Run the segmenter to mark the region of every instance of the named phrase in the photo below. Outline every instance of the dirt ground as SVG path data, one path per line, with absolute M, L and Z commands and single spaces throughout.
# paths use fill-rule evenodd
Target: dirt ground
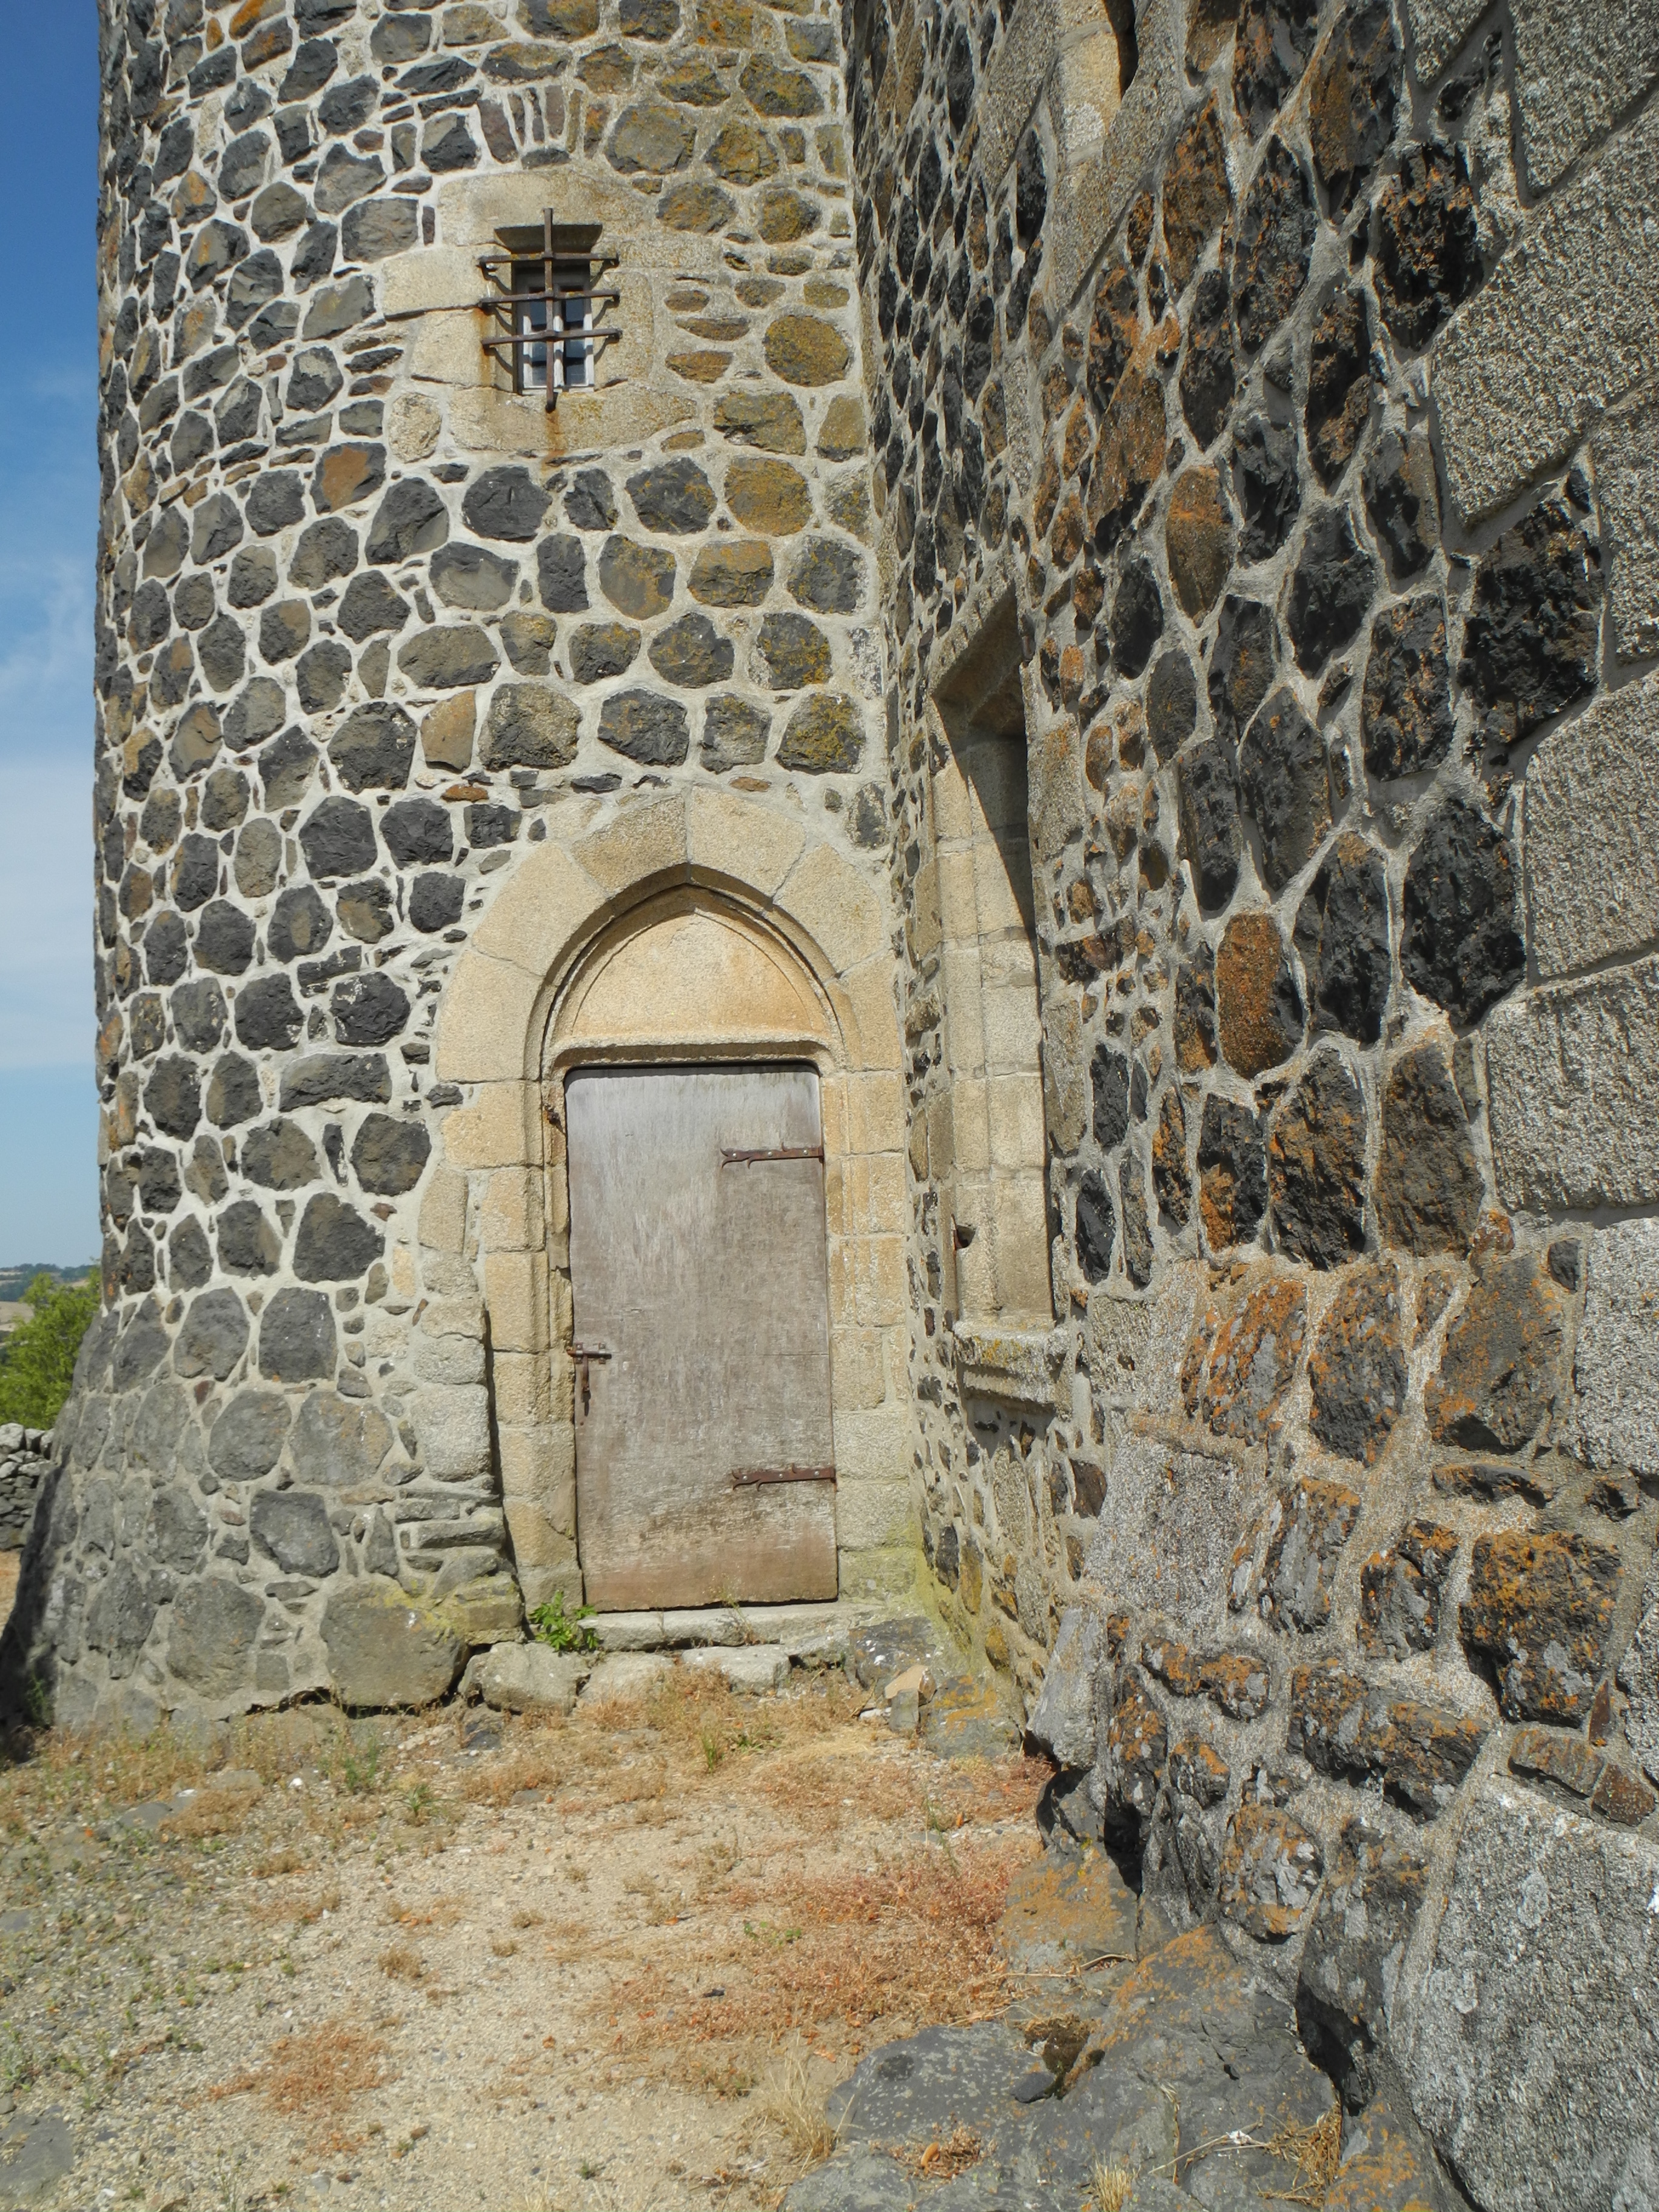
M 35 2203 L 226 2212 L 325 2203 L 437 2212 L 770 2205 L 824 2148 L 822 2098 L 867 2049 L 929 2022 L 984 2017 L 1006 2002 L 1010 1984 L 995 1930 L 1010 1875 L 1039 1849 L 1032 1813 L 1047 1768 L 1019 1759 L 947 1763 L 859 1714 L 866 1697 L 838 1672 L 794 1676 L 781 1696 L 745 1698 L 678 1671 L 649 1698 L 541 1723 L 452 1708 L 413 1720 L 355 1721 L 320 1706 L 240 1723 L 216 1772 L 165 1735 L 140 1744 L 42 1736 L 0 1769 L 0 2136 L 58 2112 L 75 2140 L 76 2166 Z

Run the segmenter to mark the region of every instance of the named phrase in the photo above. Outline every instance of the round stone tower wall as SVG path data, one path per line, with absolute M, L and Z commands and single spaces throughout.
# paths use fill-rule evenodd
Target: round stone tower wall
M 524 1603 L 580 1594 L 556 1091 L 544 1089 L 563 986 L 599 939 L 701 915 L 714 934 L 675 937 L 691 968 L 626 1048 L 737 1049 L 753 1026 L 817 1060 L 825 1085 L 842 1587 L 889 1584 L 908 1573 L 899 1106 L 875 582 L 837 19 L 723 0 L 105 0 L 99 246 L 101 470 L 96 675 L 97 997 L 105 1310 L 87 1339 L 4 1651 L 11 1695 L 74 1724 L 233 1711 L 327 1688 L 359 1705 L 423 1701 L 448 1689 L 469 1647 L 520 1632 Z M 487 346 L 484 257 L 552 214 L 611 256 L 593 386 L 546 407 Z M 771 1031 L 724 950 L 739 939 L 789 968 L 807 1018 Z

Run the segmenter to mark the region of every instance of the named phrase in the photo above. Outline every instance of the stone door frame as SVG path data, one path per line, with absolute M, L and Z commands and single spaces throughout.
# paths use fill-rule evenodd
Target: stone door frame
M 611 1061 L 803 1060 L 818 1069 L 823 1119 L 839 1572 L 842 1596 L 908 1590 L 918 1570 L 906 1267 L 905 1115 L 894 953 L 884 901 L 853 861 L 778 808 L 715 790 L 639 798 L 586 835 L 538 845 L 507 876 L 445 988 L 438 1016 L 433 1077 L 464 1092 L 440 1126 L 434 1187 L 447 1188 L 481 1295 L 486 1376 L 475 1416 L 497 1469 L 515 1565 L 527 1605 L 581 1594 L 575 1522 L 574 1390 L 562 1084 L 569 1067 Z M 690 1024 L 678 1008 L 628 1036 L 581 1034 L 580 1012 L 595 974 L 621 950 L 673 918 L 700 915 L 717 921 L 798 981 L 806 1019 L 757 1031 L 732 1008 Z M 430 1406 L 422 1427 L 436 1436 L 444 1425 Z

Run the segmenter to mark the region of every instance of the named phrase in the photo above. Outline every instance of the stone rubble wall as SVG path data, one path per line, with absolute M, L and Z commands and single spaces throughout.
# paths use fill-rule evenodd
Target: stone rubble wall
M 907 914 L 906 1027 L 924 1540 L 946 1618 L 1014 1683 L 1062 1775 L 1058 1817 L 1139 1863 L 1147 1908 L 1263 1948 L 1352 2107 L 1391 2069 L 1481 2205 L 1647 2203 L 1659 2160 L 1651 2095 L 1652 1903 L 1659 1890 L 1659 1244 L 1652 836 L 1659 738 L 1659 573 L 1654 560 L 1659 277 L 1651 239 L 1659 10 L 1518 1 L 1496 18 L 1458 0 L 1151 0 L 1128 9 L 851 3 L 844 15 L 882 566 L 898 697 L 890 764 L 896 895 Z M 945 756 L 934 697 L 1010 590 L 1022 630 L 1057 1326 L 1001 1350 L 951 1322 L 948 966 L 939 945 L 931 784 Z
M 27 1533 L 40 1486 L 52 1462 L 53 1434 L 11 1423 L 0 1425 L 0 1550 L 21 1551 Z
M 496 1439 L 507 1425 L 570 1424 L 545 1341 L 562 1225 L 465 1080 L 441 1079 L 434 1017 L 466 947 L 537 851 L 598 841 L 664 791 L 733 790 L 798 822 L 884 892 L 883 642 L 877 618 L 838 27 L 828 15 L 713 0 L 465 0 L 444 8 L 368 0 L 105 0 L 100 270 L 102 468 L 97 645 L 98 1073 L 103 1100 L 104 1313 L 87 1339 L 5 1668 L 43 1679 L 63 1721 L 145 1723 L 179 1705 L 221 1713 L 329 1688 L 356 1704 L 419 1701 L 447 1690 L 470 1648 L 519 1631 L 522 1603 L 580 1589 L 568 1463 L 514 1525 Z M 623 295 L 592 394 L 515 398 L 483 352 L 477 253 L 552 202 L 563 220 L 604 218 Z M 511 1244 L 495 1279 L 480 1255 Z

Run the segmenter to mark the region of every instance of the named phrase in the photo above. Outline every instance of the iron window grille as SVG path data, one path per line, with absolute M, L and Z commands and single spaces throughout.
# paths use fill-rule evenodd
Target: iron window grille
M 594 388 L 599 349 L 620 334 L 614 325 L 601 321 L 607 309 L 619 304 L 619 293 L 605 286 L 605 273 L 617 266 L 617 257 L 595 251 L 601 225 L 557 224 L 549 210 L 539 230 L 519 229 L 501 232 L 501 250 L 480 257 L 479 265 L 491 291 L 478 305 L 491 319 L 494 331 L 483 340 L 486 350 L 509 367 L 515 392 L 543 394 L 548 412 L 554 411 L 560 392 Z

